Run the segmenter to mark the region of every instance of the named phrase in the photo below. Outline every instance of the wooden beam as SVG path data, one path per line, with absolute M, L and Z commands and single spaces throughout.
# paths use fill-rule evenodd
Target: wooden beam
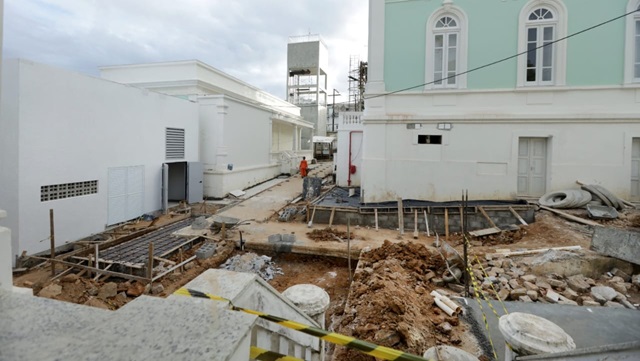
M 329 227 L 331 227 L 333 223 L 335 212 L 335 207 L 332 207 L 330 217 L 329 223 Z
M 142 277 L 110 271 L 105 270 L 97 269 L 93 267 L 85 266 L 78 264 L 70 262 L 62 261 L 63 260 L 54 259 L 53 261 L 56 263 L 69 266 L 83 270 L 96 272 L 126 279 L 134 280 L 148 283 L 149 279 Z M 48 258 L 33 256 L 27 256 L 30 258 L 42 260 L 46 261 L 51 259 Z
M 550 250 L 554 250 L 575 251 L 583 249 L 581 246 L 567 246 L 565 247 L 559 247 L 547 248 L 531 250 L 524 251 L 502 252 L 497 252 L 493 254 L 498 255 L 503 257 L 516 256 L 535 254 L 542 253 L 546 252 Z
M 499 228 L 488 215 L 484 209 L 483 207 L 478 207 L 478 208 L 485 218 L 489 223 L 492 226 L 490 227 Z
M 400 233 L 401 235 L 404 234 L 404 219 L 403 214 L 404 216 L 403 207 L 403 202 L 402 198 L 398 198 L 398 221 Z
M 430 232 L 428 220 L 427 211 L 425 210 L 423 210 L 425 222 L 426 228 L 426 232 L 428 237 L 430 237 Z
M 445 208 L 444 213 L 445 231 L 445 240 L 448 241 L 449 241 L 449 223 L 448 212 L 448 208 Z
M 542 209 L 549 211 L 567 219 L 580 223 L 591 226 L 603 226 L 600 224 L 592 221 L 577 217 L 561 211 L 544 206 L 540 205 L 539 207 Z
M 419 234 L 418 233 L 418 210 L 416 209 L 414 209 L 414 228 L 413 237 L 414 239 L 418 239 Z
M 522 225 L 526 226 L 529 224 L 511 207 L 509 207 L 510 212 L 514 215 Z
M 171 268 L 169 269 L 157 276 L 153 277 L 151 281 L 153 282 L 163 277 L 167 274 L 179 268 L 183 268 L 184 264 L 191 262 L 198 257 L 194 255 L 186 260 L 181 262 L 180 263 L 175 265 Z
M 378 221 L 378 209 L 376 208 L 374 209 L 375 225 L 375 230 L 377 231 L 379 230 Z

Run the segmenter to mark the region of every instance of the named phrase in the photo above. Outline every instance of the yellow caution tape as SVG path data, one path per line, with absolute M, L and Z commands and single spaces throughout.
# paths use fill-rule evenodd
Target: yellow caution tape
M 261 361 L 305 361 L 302 359 L 290 356 L 280 354 L 270 351 L 253 346 L 251 346 L 250 351 L 250 359 Z
M 235 306 L 231 301 L 225 298 L 186 288 L 180 288 L 174 294 L 199 298 L 204 298 L 217 301 L 228 302 L 231 310 L 238 311 L 254 315 L 285 327 L 319 338 L 323 340 L 361 352 L 384 360 L 393 361 L 432 361 L 419 356 L 410 354 L 383 346 L 377 345 L 348 336 L 331 332 L 325 330 L 257 311 L 243 308 Z

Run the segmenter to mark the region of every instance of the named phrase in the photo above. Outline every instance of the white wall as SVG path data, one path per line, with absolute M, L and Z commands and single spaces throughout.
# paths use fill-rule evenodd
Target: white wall
M 337 139 L 337 158 L 336 185 L 343 187 L 352 186 L 354 187 L 361 186 L 362 165 L 363 151 L 363 135 L 362 112 L 340 112 L 339 116 L 336 120 L 338 126 Z M 351 158 L 351 163 L 356 166 L 356 173 L 351 175 L 351 181 L 349 184 L 349 174 L 350 156 Z
M 49 209 L 53 207 L 55 214 L 56 246 L 103 230 L 107 221 L 107 178 L 108 168 L 141 165 L 145 166 L 144 212 L 161 209 L 161 166 L 165 160 L 165 127 L 185 128 L 185 161 L 198 161 L 198 106 L 192 102 L 26 61 L 10 61 L 4 74 L 19 74 L 9 88 L 9 98 L 18 94 L 19 110 L 19 130 L 11 129 L 19 143 L 2 144 L 3 151 L 17 152 L 19 165 L 18 188 L 14 183 L 10 191 L 19 196 L 19 208 L 7 210 L 19 218 L 13 241 L 20 240 L 20 245 L 12 250 L 15 255 L 24 250 L 30 253 L 46 250 L 49 246 L 49 242 L 39 242 L 49 236 Z M 98 194 L 44 202 L 40 202 L 40 186 L 82 181 L 98 180 Z M 2 103 L 3 109 L 10 104 Z
M 633 137 L 640 137 L 640 123 L 636 121 L 624 121 L 599 122 L 577 121 L 572 123 L 554 122 L 536 122 L 454 121 L 452 131 L 438 131 L 436 122 L 422 121 L 422 128 L 418 130 L 407 129 L 405 121 L 365 123 L 365 158 L 363 162 L 365 202 L 392 201 L 398 197 L 438 201 L 459 200 L 461 189 L 468 189 L 471 197 L 475 199 L 514 199 L 517 195 L 518 147 L 518 137 L 548 137 L 547 162 L 547 191 L 577 188 L 575 180 L 601 184 L 623 198 L 629 198 L 631 177 L 631 142 Z M 418 134 L 443 135 L 443 145 L 416 144 Z
M 279 165 L 271 162 L 272 138 L 272 113 L 254 105 L 242 102 L 226 96 L 221 95 L 203 97 L 199 98 L 200 110 L 201 147 L 200 158 L 204 165 L 205 173 L 204 185 L 205 197 L 223 197 L 232 190 L 244 189 L 250 186 L 275 177 L 280 173 Z M 227 168 L 229 164 L 233 165 L 232 171 Z

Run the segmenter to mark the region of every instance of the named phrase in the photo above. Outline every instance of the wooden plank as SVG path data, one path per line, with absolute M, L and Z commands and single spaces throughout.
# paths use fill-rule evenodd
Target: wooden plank
M 413 237 L 414 239 L 418 239 L 418 210 L 416 209 L 414 209 L 414 228 Z
M 449 241 L 449 225 L 448 212 L 448 208 L 445 208 L 444 213 L 445 231 L 445 240 L 448 241 Z
M 460 233 L 463 233 L 465 229 L 464 226 L 464 220 L 465 222 L 464 216 L 464 212 L 463 207 L 461 207 L 459 208 L 460 218 Z
M 329 227 L 331 227 L 333 223 L 335 212 L 335 207 L 332 207 L 330 217 L 329 223 Z
M 540 205 L 539 207 L 542 209 L 549 211 L 567 219 L 580 223 L 587 225 L 593 226 L 597 226 L 601 227 L 602 225 L 598 223 L 592 221 L 577 217 L 561 211 L 544 206 Z
M 580 250 L 583 248 L 580 246 L 568 246 L 564 247 L 559 247 L 547 248 L 531 250 L 523 251 L 503 252 L 499 252 L 493 253 L 502 257 L 517 256 L 535 254 L 542 253 L 546 252 L 550 250 L 562 250 L 567 251 Z
M 495 227 L 491 227 L 491 228 L 482 229 L 469 232 L 470 235 L 477 237 L 484 236 L 492 234 L 494 234 L 502 232 L 503 231 L 499 228 Z
M 511 207 L 509 207 L 510 212 L 514 215 L 522 225 L 526 226 L 529 224 Z
M 162 262 L 166 263 L 170 265 L 174 265 L 177 263 L 173 261 L 168 259 L 156 256 L 154 256 L 154 259 L 160 262 Z
M 105 275 L 99 274 L 94 277 L 94 281 L 98 281 L 102 276 L 103 278 L 103 280 L 109 277 L 109 275 Z M 109 270 L 113 264 L 109 264 L 103 269 L 105 270 Z
M 379 230 L 378 221 L 378 209 L 376 208 L 374 209 L 375 225 L 375 230 L 377 231 Z
M 55 259 L 53 261 L 59 264 L 65 265 L 84 270 L 89 271 L 97 272 L 110 275 L 116 277 L 144 282 L 150 281 L 146 278 L 117 272 L 97 269 L 96 268 L 82 265 Z M 49 258 L 33 256 L 27 256 L 30 258 L 42 260 L 46 261 L 50 260 Z
M 488 215 L 484 209 L 483 207 L 478 207 L 478 208 L 485 218 L 493 228 L 498 228 L 497 226 L 493 221 Z
M 404 213 L 403 206 L 403 202 L 402 198 L 398 198 L 398 221 L 400 233 L 401 235 L 404 234 L 404 216 L 403 218 Z
M 426 210 L 423 210 L 424 214 L 425 223 L 426 227 L 426 232 L 428 237 L 430 237 L 430 231 L 429 227 L 428 218 Z
M 314 205 L 313 211 L 311 217 L 310 223 L 313 224 L 314 219 L 317 207 L 317 205 Z

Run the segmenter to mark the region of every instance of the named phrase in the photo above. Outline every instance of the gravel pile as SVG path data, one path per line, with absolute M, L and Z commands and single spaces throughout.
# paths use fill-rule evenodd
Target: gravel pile
M 254 253 L 246 253 L 241 255 L 237 255 L 228 259 L 225 263 L 220 266 L 220 268 L 236 272 L 253 273 L 258 275 L 266 281 L 270 281 L 272 279 L 278 274 L 284 274 L 281 268 L 277 267 L 275 263 L 270 260 L 272 258 L 264 255 L 260 256 Z

